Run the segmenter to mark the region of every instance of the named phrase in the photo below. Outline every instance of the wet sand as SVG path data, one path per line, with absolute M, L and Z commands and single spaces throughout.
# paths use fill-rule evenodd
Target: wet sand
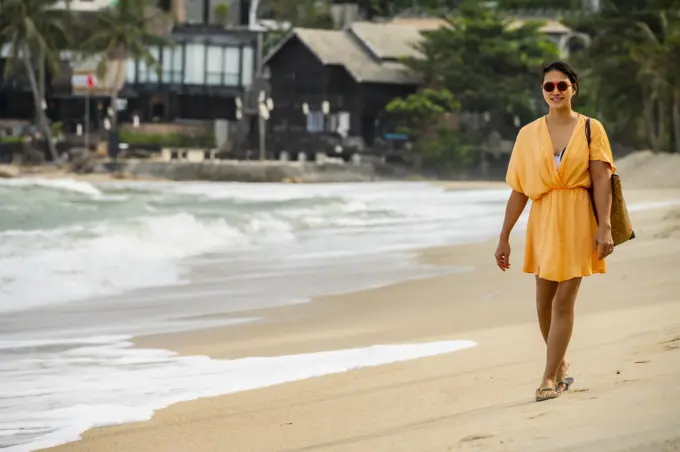
M 96 429 L 86 432 L 81 441 L 50 449 L 54 451 L 133 451 L 137 452 L 232 451 L 451 451 L 455 450 L 524 451 L 656 451 L 680 449 L 680 308 L 680 206 L 632 212 L 638 238 L 621 246 L 608 261 L 609 274 L 585 278 L 577 304 L 576 328 L 569 355 L 575 384 L 570 392 L 556 400 L 536 404 L 532 398 L 542 372 L 545 351 L 535 318 L 533 277 L 520 272 L 524 244 L 521 231 L 513 237 L 512 271 L 502 274 L 493 264 L 494 242 L 424 250 L 418 258 L 430 264 L 471 267 L 471 271 L 406 282 L 367 291 L 319 298 L 309 303 L 237 314 L 262 317 L 260 323 L 136 338 L 139 347 L 156 347 L 226 359 L 248 356 L 273 356 L 383 344 L 445 340 L 474 340 L 479 346 L 449 354 L 299 381 L 240 393 L 177 404 L 158 412 L 151 421 Z M 680 198 L 678 190 L 630 190 L 627 194 L 630 203 Z

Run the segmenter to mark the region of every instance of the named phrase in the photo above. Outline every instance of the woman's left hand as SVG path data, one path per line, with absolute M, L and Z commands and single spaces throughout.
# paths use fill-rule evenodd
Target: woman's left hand
M 600 225 L 597 230 L 595 241 L 595 251 L 597 251 L 599 245 L 599 259 L 601 260 L 613 253 L 614 245 L 612 236 L 611 227 L 607 226 Z

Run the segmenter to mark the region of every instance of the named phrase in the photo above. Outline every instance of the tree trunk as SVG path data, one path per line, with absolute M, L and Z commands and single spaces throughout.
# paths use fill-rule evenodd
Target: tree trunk
M 654 104 L 650 97 L 648 91 L 643 98 L 643 111 L 644 121 L 646 132 L 647 137 L 652 150 L 656 151 L 659 147 L 659 143 L 657 142 L 656 135 L 654 115 L 654 109 L 653 111 Z
M 657 101 L 657 141 L 659 145 L 659 150 L 665 151 L 668 150 L 667 145 L 667 140 L 665 124 L 666 120 L 666 114 L 665 103 L 662 96 Z
M 119 97 L 119 93 L 117 89 L 114 89 L 110 97 L 110 102 L 112 110 L 111 123 L 111 129 L 113 130 L 117 128 L 118 119 L 117 116 L 118 115 L 117 110 L 117 101 Z
M 26 69 L 30 84 L 34 100 L 34 104 L 39 120 L 38 127 L 42 132 L 47 142 L 48 149 L 55 164 L 59 163 L 58 159 L 59 157 L 55 148 L 50 128 L 44 111 L 42 107 L 42 103 L 43 99 L 41 97 L 33 66 L 28 49 L 24 47 L 22 54 L 22 60 Z
M 38 66 L 37 70 L 38 74 L 38 78 L 37 80 L 40 93 L 39 92 L 39 96 L 40 100 L 45 99 L 45 55 L 44 49 L 41 48 L 39 57 L 38 62 Z M 37 123 L 40 122 L 39 114 L 37 111 L 35 114 L 35 119 Z
M 125 59 L 120 60 L 116 58 L 115 63 L 115 73 L 110 98 L 111 108 L 113 112 L 111 118 L 111 129 L 109 133 L 110 138 L 109 141 L 109 147 L 116 147 L 113 151 L 109 148 L 109 156 L 113 156 L 117 158 L 119 149 L 118 148 L 118 128 L 117 130 L 118 118 L 117 101 L 119 97 L 119 86 L 121 83 L 121 74 L 125 74 L 124 70 Z
M 674 90 L 672 115 L 673 133 L 675 141 L 675 147 L 674 149 L 676 153 L 680 154 L 680 89 Z
M 118 90 L 114 88 L 111 94 L 110 99 L 112 114 L 110 118 L 111 123 L 111 127 L 109 131 L 108 150 L 108 156 L 117 159 L 119 151 L 119 145 L 117 125 L 118 121 L 117 114 L 118 116 L 117 108 Z

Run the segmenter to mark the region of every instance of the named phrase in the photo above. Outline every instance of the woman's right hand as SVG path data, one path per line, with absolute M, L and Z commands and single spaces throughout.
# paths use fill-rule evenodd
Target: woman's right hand
M 496 262 L 498 267 L 503 271 L 505 271 L 510 268 L 510 255 L 511 249 L 510 245 L 509 240 L 504 239 L 500 239 L 495 253 Z

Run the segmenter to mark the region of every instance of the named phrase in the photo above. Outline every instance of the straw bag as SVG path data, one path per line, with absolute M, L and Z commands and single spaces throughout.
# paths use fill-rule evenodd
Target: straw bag
M 612 174 L 611 178 L 612 190 L 612 201 L 610 217 L 612 237 L 615 246 L 619 245 L 636 237 L 629 216 L 622 190 L 622 185 L 620 177 L 616 174 Z M 591 137 L 590 118 L 586 118 L 586 134 L 588 145 L 590 147 Z M 595 204 L 594 191 L 592 184 L 589 191 L 596 220 L 597 222 L 597 210 Z

